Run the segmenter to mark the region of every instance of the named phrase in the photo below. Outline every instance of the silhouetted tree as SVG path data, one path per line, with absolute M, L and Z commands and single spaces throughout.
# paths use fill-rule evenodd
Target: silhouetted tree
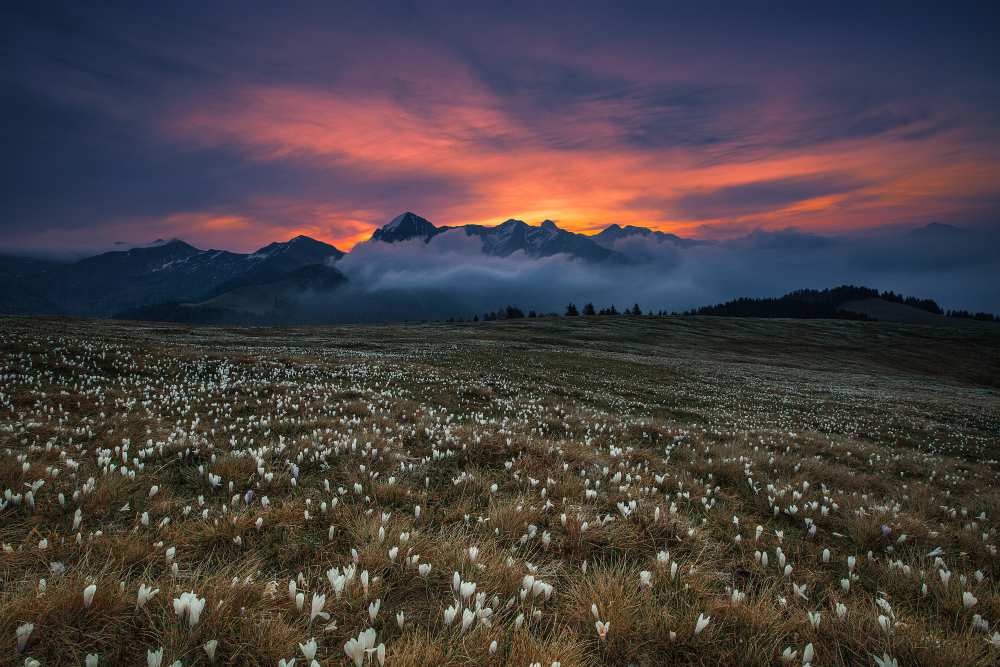
M 967 310 L 950 310 L 945 314 L 949 317 L 964 319 L 970 319 L 987 322 L 1000 321 L 1000 317 L 987 312 L 976 312 L 974 313 Z
M 574 303 L 570 302 L 567 306 L 565 312 L 565 316 L 578 316 L 578 312 L 577 308 Z
M 594 305 L 589 302 L 584 306 L 582 313 L 585 316 L 592 316 L 596 315 Z
M 507 305 L 504 311 L 504 319 L 515 319 L 524 318 L 524 313 L 519 308 Z

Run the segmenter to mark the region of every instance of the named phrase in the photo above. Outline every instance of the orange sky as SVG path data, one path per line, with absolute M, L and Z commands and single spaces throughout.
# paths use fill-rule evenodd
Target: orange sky
M 206 146 L 236 145 L 258 161 L 306 160 L 313 168 L 346 170 L 372 178 L 391 180 L 417 176 L 460 184 L 469 193 L 453 204 L 443 203 L 431 211 L 416 211 L 438 224 L 497 224 L 510 216 L 535 223 L 548 218 L 573 231 L 596 231 L 612 223 L 642 225 L 683 235 L 726 235 L 735 230 L 797 226 L 816 231 L 840 231 L 919 218 L 949 215 L 950 202 L 990 194 L 1000 173 L 997 158 L 972 152 L 956 152 L 953 138 L 946 133 L 921 142 L 903 141 L 891 135 L 778 151 L 754 151 L 728 161 L 706 162 L 704 154 L 685 147 L 644 150 L 624 147 L 600 109 L 588 109 L 589 117 L 571 119 L 572 131 L 587 138 L 586 146 L 569 148 L 547 145 L 536 133 L 500 111 L 502 104 L 469 80 L 466 96 L 413 111 L 385 96 L 372 93 L 356 95 L 282 86 L 235 89 L 211 104 L 177 111 L 165 123 L 172 137 Z M 198 212 L 189 218 L 204 233 L 223 228 L 230 239 L 245 231 L 262 240 L 269 234 L 309 234 L 348 249 L 395 214 L 391 211 L 356 210 L 334 201 L 312 209 L 262 195 L 256 203 L 261 214 L 283 219 L 282 210 L 299 208 L 300 224 L 270 227 L 249 215 L 218 213 L 208 219 Z M 823 187 L 782 200 L 779 195 L 741 210 L 739 201 L 712 206 L 713 195 L 769 183 L 825 181 L 833 176 L 850 182 L 823 193 Z M 702 212 L 675 204 L 691 199 L 710 202 Z

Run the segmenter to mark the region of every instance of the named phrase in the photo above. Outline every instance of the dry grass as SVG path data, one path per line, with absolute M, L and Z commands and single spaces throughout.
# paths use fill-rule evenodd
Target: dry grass
M 392 665 L 780 665 L 785 648 L 799 666 L 809 645 L 815 665 L 869 665 L 886 654 L 902 665 L 997 664 L 1000 654 L 997 541 L 1000 337 L 986 328 L 963 332 L 877 324 L 637 318 L 469 325 L 251 331 L 17 319 L 0 320 L 0 664 L 83 665 L 88 654 L 100 655 L 100 665 L 145 665 L 148 651 L 163 648 L 163 665 L 274 665 L 293 657 L 308 665 L 300 645 L 315 637 L 318 665 L 349 665 L 345 644 L 370 627 L 376 636 L 364 663 Z M 184 591 L 206 602 L 194 627 L 173 609 Z M 145 605 L 136 604 L 139 586 L 160 589 Z M 15 632 L 28 622 L 34 626 L 20 653 Z M 320 617 L 310 620 L 313 596 L 325 596 Z M 213 664 L 203 645 L 217 640 Z M 88 607 L 83 592 L 93 584 L 97 589 Z M 828 351 L 825 340 L 851 341 Z

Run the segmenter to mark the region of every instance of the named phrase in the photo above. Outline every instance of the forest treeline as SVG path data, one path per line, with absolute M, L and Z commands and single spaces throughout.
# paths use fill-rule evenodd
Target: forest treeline
M 843 304 L 853 301 L 879 299 L 912 307 L 935 315 L 1000 323 L 1000 316 L 985 312 L 972 312 L 965 310 L 944 310 L 934 299 L 924 299 L 861 286 L 844 285 L 821 290 L 809 289 L 796 290 L 780 297 L 764 298 L 741 297 L 727 302 L 679 312 L 643 310 L 638 303 L 620 310 L 613 304 L 599 309 L 589 302 L 579 307 L 573 302 L 569 303 L 561 313 L 555 312 L 543 313 L 530 310 L 526 312 L 519 307 L 511 305 L 473 317 L 470 321 L 487 321 L 542 317 L 636 316 L 710 316 L 821 319 L 872 320 L 868 315 L 841 309 Z M 465 321 L 461 318 L 452 318 L 447 321 Z
M 965 310 L 955 310 L 945 311 L 934 299 L 924 299 L 860 286 L 844 285 L 838 287 L 820 290 L 804 289 L 794 291 L 777 298 L 739 298 L 728 302 L 686 311 L 683 315 L 706 315 L 748 317 L 826 318 L 839 319 L 864 320 L 873 319 L 863 314 L 842 310 L 843 305 L 849 302 L 876 299 L 908 306 L 936 315 L 990 321 L 999 321 L 995 315 L 984 312 L 973 313 Z

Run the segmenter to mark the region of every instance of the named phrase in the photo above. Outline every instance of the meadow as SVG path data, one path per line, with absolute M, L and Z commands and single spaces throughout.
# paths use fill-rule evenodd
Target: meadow
M 540 319 L 474 323 L 249 329 L 30 318 L 0 318 L 0 665 L 181 666 L 517 665 L 527 667 L 602 665 L 1000 665 L 1000 325 L 954 328 L 844 321 L 642 316 Z

